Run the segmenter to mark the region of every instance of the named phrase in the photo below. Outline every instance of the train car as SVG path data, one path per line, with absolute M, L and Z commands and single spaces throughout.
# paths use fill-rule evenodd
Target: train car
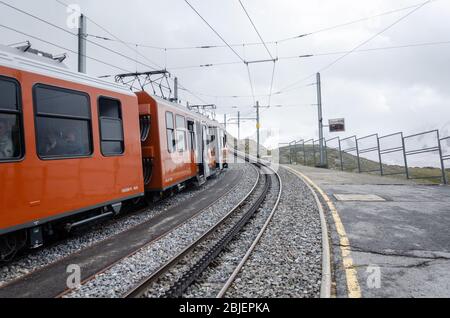
M 200 185 L 226 167 L 226 134 L 219 123 L 179 105 L 143 92 L 133 93 L 124 87 L 78 73 L 70 72 L 61 61 L 54 60 L 51 55 L 27 47 L 15 48 L 0 46 L 0 260 L 7 259 L 23 246 L 34 248 L 41 246 L 45 239 L 61 229 L 69 231 L 73 228 L 101 218 L 118 215 L 124 202 L 132 202 L 140 197 L 153 198 L 165 193 L 184 188 L 190 181 Z
M 142 130 L 149 132 L 143 135 L 142 147 L 146 193 L 160 194 L 171 189 L 181 189 L 189 182 L 200 184 L 204 183 L 206 179 L 219 172 L 224 168 L 222 151 L 224 147 L 223 130 L 217 122 L 192 111 L 178 104 L 150 95 L 145 92 L 137 92 L 140 110 L 140 122 L 151 127 Z
M 8 47 L 0 46 L 0 259 L 6 258 L 18 246 L 28 243 L 33 247 L 41 246 L 45 236 L 52 234 L 56 225 L 62 225 L 69 228 L 84 222 L 120 212 L 122 202 L 143 196 L 145 192 L 141 152 L 138 97 L 121 86 L 107 83 L 78 73 L 71 72 L 59 62 L 43 56 Z

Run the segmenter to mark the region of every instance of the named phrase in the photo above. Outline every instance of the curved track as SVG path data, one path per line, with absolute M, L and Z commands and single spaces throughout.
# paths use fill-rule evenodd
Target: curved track
M 271 170 L 270 173 L 276 174 L 279 185 L 276 202 L 273 208 L 271 215 L 276 211 L 281 195 L 282 189 L 281 178 L 273 169 L 256 162 L 255 166 L 259 167 L 264 177 L 257 181 L 252 189 L 241 202 L 237 205 L 221 220 L 198 240 L 161 267 L 152 275 L 141 282 L 126 294 L 125 297 L 132 298 L 137 298 L 145 296 L 153 284 L 164 277 L 173 268 L 186 257 L 191 257 L 197 259 L 188 269 L 183 271 L 183 274 L 175 279 L 170 281 L 169 287 L 162 296 L 171 298 L 182 297 L 184 293 L 189 287 L 216 258 L 239 233 L 257 211 L 263 204 L 270 190 L 274 187 L 271 176 L 265 170 Z M 201 254 L 201 257 L 195 257 L 195 250 L 200 244 L 209 239 L 215 243 L 205 251 L 196 254 Z M 222 228 L 226 229 L 225 235 L 221 233 L 219 239 L 212 239 L 219 232 L 224 232 Z M 237 216 L 240 217 L 238 221 L 233 223 L 229 221 Z M 266 224 L 266 228 L 270 220 L 271 216 Z
M 227 281 L 224 285 L 220 292 L 218 293 L 217 298 L 223 298 L 228 290 L 247 261 L 262 237 L 266 231 L 276 211 L 281 198 L 283 187 L 280 175 L 277 172 L 276 174 L 279 184 L 279 191 L 276 202 L 272 210 L 263 227 L 242 259 Z
M 223 197 L 235 189 L 242 177 L 237 173 L 233 174 L 230 173 L 221 186 L 209 191 L 202 192 L 192 199 L 188 210 L 185 205 L 177 206 L 154 218 L 75 253 L 23 276 L 8 283 L 0 288 L 0 298 L 45 298 L 60 297 L 70 292 L 67 288 L 67 266 L 71 264 L 80 264 L 82 275 L 82 285 L 122 260 L 129 257 L 194 218 L 208 208 L 212 206 Z M 160 224 L 156 230 L 148 231 L 155 223 Z M 179 216 L 178 218 L 170 218 L 170 222 L 165 221 L 168 215 Z

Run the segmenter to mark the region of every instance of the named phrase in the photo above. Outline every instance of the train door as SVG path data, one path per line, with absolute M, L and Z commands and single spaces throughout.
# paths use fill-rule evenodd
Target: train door
M 219 127 L 215 127 L 214 130 L 216 136 L 216 140 L 215 144 L 216 148 L 216 155 L 217 165 L 220 171 L 221 170 L 223 169 L 223 135 L 222 131 Z
M 202 126 L 200 122 L 196 121 L 195 124 L 195 137 L 196 141 L 195 156 L 196 163 L 199 169 L 199 176 L 201 177 L 205 177 L 204 161 L 204 144 L 203 137 Z
M 211 169 L 209 165 L 212 158 L 210 158 L 210 142 L 209 137 L 208 130 L 206 125 L 202 125 L 202 155 L 203 153 L 202 161 L 202 165 L 204 170 L 204 174 L 205 178 L 208 178 L 211 174 Z
M 197 143 L 195 131 L 195 122 L 192 120 L 188 119 L 187 123 L 188 131 L 189 146 L 189 150 L 191 154 L 190 159 L 192 163 L 198 163 L 197 158 Z

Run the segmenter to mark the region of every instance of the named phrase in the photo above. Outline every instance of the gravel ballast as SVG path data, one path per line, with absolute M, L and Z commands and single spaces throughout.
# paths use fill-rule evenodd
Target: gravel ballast
M 255 204 L 262 194 L 266 183 L 265 175 L 261 174 L 258 186 L 255 189 L 251 195 L 247 198 L 245 203 L 238 210 L 233 212 L 206 240 L 197 245 L 194 249 L 154 283 L 150 287 L 144 296 L 148 298 L 167 297 L 173 297 L 173 295 L 165 293 L 170 287 L 174 286 L 175 281 L 178 280 L 196 265 L 198 265 L 201 258 L 211 251 L 214 246 L 222 239 L 226 236 L 229 231 L 238 223 L 239 223 L 248 212 L 250 207 Z M 218 256 L 208 267 L 205 271 L 219 263 Z
M 265 298 L 269 297 L 286 298 L 313 298 L 320 297 L 322 260 L 321 229 L 320 216 L 316 202 L 311 192 L 301 179 L 281 167 L 279 173 L 282 179 L 283 191 L 278 208 L 267 230 L 225 296 L 226 297 L 249 298 Z M 236 242 L 236 248 L 242 246 Z
M 215 178 L 210 180 L 202 186 L 198 188 L 191 188 L 174 196 L 157 203 L 153 206 L 139 213 L 132 213 L 119 218 L 96 224 L 86 229 L 77 231 L 74 235 L 55 244 L 27 254 L 18 258 L 12 262 L 6 264 L 0 265 L 0 287 L 31 272 L 39 269 L 64 258 L 74 253 L 91 246 L 132 228 L 149 220 L 173 207 L 180 205 L 192 198 L 197 194 L 212 188 L 220 181 L 226 172 Z M 243 176 L 253 172 L 252 168 L 244 165 L 230 165 L 229 170 L 236 169 L 242 170 Z
M 243 176 L 236 188 L 225 196 L 218 200 L 215 204 L 181 226 L 172 231 L 157 241 L 149 245 L 130 257 L 119 262 L 103 273 L 98 275 L 79 288 L 64 296 L 68 298 L 75 297 L 121 297 L 125 294 L 143 279 L 147 277 L 163 264 L 198 238 L 211 227 L 216 223 L 246 195 L 252 189 L 257 177 L 257 172 L 255 168 L 248 164 L 239 164 L 237 165 L 230 165 L 230 169 L 241 169 Z
M 224 252 L 217 257 L 212 265 L 208 267 L 196 281 L 185 293 L 182 297 L 191 298 L 211 298 L 216 297 L 247 251 L 250 247 L 267 220 L 277 200 L 279 192 L 279 183 L 278 179 L 274 174 L 270 174 L 272 185 L 266 198 L 260 208 L 253 217 L 241 231 L 230 243 Z

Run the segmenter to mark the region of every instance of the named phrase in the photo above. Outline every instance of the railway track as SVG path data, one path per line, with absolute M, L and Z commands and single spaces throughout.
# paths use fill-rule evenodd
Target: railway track
M 263 234 L 276 210 L 281 197 L 282 185 L 280 176 L 268 167 L 258 163 L 253 163 L 260 169 L 260 177 L 254 187 L 243 200 L 201 237 L 167 262 L 125 294 L 125 298 L 160 297 L 177 298 L 183 296 L 186 291 L 215 260 L 221 253 L 249 222 L 266 201 L 270 191 L 276 191 L 276 199 L 270 214 L 254 243 L 247 252 L 237 268 L 221 290 L 223 294 L 234 279 Z
M 129 257 L 168 234 L 173 230 L 188 222 L 215 204 L 222 198 L 237 188 L 241 177 L 236 173 L 229 176 L 226 183 L 211 190 L 208 197 L 200 193 L 196 200 L 187 207 L 182 205 L 174 208 L 157 217 L 151 221 L 161 223 L 157 230 L 149 232 L 149 222 L 145 222 L 87 248 L 72 254 L 64 258 L 11 281 L 0 288 L 0 297 L 5 298 L 30 297 L 43 297 L 48 298 L 65 296 L 72 291 L 66 287 L 67 274 L 66 269 L 69 264 L 81 264 L 82 274 L 81 280 L 83 285 L 124 259 Z M 170 222 L 164 221 L 168 216 Z M 179 218 L 171 217 L 179 214 Z

